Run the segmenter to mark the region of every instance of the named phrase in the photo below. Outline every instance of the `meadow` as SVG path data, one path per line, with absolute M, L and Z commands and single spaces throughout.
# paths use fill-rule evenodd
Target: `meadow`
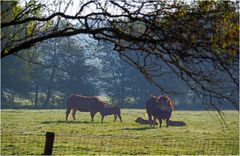
M 43 154 L 44 149 L 45 137 L 46 132 L 55 132 L 55 140 L 53 150 L 53 154 L 57 155 L 84 154 L 117 154 L 121 155 L 126 154 L 148 154 L 194 154 L 227 155 L 232 154 L 236 155 L 239 154 L 239 113 L 236 111 L 225 111 L 223 116 L 226 126 L 216 112 L 198 111 L 174 111 L 170 120 L 179 121 L 183 121 L 187 124 L 184 126 L 171 126 L 167 128 L 164 121 L 162 128 L 149 128 L 149 125 L 141 125 L 134 122 L 137 117 L 142 117 L 146 119 L 146 113 L 144 109 L 122 109 L 123 124 L 118 121 L 113 123 L 113 116 L 106 116 L 103 123 L 101 123 L 99 112 L 95 117 L 95 122 L 92 124 L 89 113 L 76 112 L 76 122 L 70 117 L 68 122 L 65 121 L 65 110 L 32 110 L 22 109 L 18 110 L 10 109 L 5 110 L 1 110 L 1 155 L 38 155 Z

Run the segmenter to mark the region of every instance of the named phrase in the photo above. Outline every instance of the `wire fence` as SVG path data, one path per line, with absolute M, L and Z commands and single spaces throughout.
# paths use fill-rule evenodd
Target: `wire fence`
M 116 154 L 139 155 L 160 154 L 179 155 L 239 155 L 239 138 L 230 138 L 226 137 L 218 138 L 176 138 L 163 136 L 161 137 L 135 136 L 133 137 L 129 136 L 97 135 L 72 135 L 56 134 L 54 143 L 53 148 L 53 155 L 75 155 L 87 154 L 112 155 Z M 16 134 L 12 135 L 1 135 L 1 155 L 38 155 L 43 154 L 45 141 L 45 134 Z

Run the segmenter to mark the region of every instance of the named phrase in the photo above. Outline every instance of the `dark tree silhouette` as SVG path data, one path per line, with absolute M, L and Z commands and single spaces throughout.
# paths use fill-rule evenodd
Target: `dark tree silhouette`
M 2 40 L 1 55 L 2 58 L 33 46 L 39 42 L 52 38 L 82 34 L 90 34 L 90 36 L 98 40 L 110 41 L 114 45 L 114 49 L 129 63 L 139 70 L 147 80 L 160 88 L 163 93 L 170 94 L 177 94 L 174 92 L 166 90 L 159 84 L 157 79 L 161 73 L 161 67 L 162 63 L 167 66 L 189 86 L 194 91 L 203 97 L 203 104 L 209 108 L 208 106 L 218 109 L 218 105 L 225 103 L 231 104 L 237 109 L 239 109 L 238 95 L 239 85 L 239 51 L 238 38 L 239 34 L 238 1 L 195 1 L 188 4 L 182 1 L 171 2 L 154 0 L 140 1 L 131 0 L 127 1 L 123 0 L 121 1 L 105 0 L 101 1 L 89 0 L 79 2 L 78 6 L 74 13 L 67 13 L 75 4 L 70 0 L 65 3 L 55 1 L 50 4 L 44 4 L 34 1 L 25 4 L 25 6 L 17 4 L 17 2 L 1 2 L 2 6 L 1 10 L 2 16 L 1 25 L 2 31 L 1 42 Z

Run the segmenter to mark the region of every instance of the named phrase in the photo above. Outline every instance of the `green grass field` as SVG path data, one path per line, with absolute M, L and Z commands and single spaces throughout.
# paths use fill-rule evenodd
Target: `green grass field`
M 72 121 L 71 115 L 69 123 L 65 121 L 65 110 L 15 110 L 1 110 L 1 155 L 22 155 L 31 154 L 38 155 L 44 153 L 45 133 L 49 131 L 55 133 L 55 138 L 53 154 L 59 155 L 82 154 L 171 154 L 210 154 L 216 155 L 239 154 L 239 113 L 236 111 L 224 111 L 224 120 L 226 121 L 227 127 L 223 125 L 216 113 L 203 111 L 174 111 L 170 120 L 179 121 L 183 121 L 188 125 L 180 127 L 175 127 L 171 126 L 166 129 L 164 121 L 162 129 L 157 127 L 150 129 L 148 125 L 141 125 L 134 122 L 137 117 L 142 117 L 146 119 L 145 110 L 135 109 L 128 109 L 122 110 L 123 123 L 120 123 L 118 119 L 116 123 L 113 122 L 113 116 L 106 116 L 103 123 L 100 122 L 100 117 L 99 112 L 95 117 L 95 122 L 91 123 L 90 114 L 78 112 L 76 115 L 76 121 Z

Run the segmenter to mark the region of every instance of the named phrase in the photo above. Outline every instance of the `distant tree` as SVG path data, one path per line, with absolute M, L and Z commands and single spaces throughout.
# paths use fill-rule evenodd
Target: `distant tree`
M 98 94 L 98 90 L 95 83 L 96 79 L 95 78 L 98 73 L 98 69 L 92 65 L 87 63 L 89 57 L 85 55 L 86 53 L 84 49 L 80 43 L 74 38 L 61 38 L 63 39 L 50 40 L 40 45 L 41 49 L 45 52 L 44 58 L 45 66 L 47 65 L 47 69 L 49 74 L 47 77 L 46 93 L 45 107 L 48 107 L 51 98 L 54 93 L 60 93 L 65 96 L 61 99 L 65 99 L 71 94 L 78 93 L 84 95 L 89 95 L 93 96 Z
M 44 103 L 44 102 L 41 97 L 40 98 L 41 93 L 45 92 L 46 89 L 44 88 L 47 86 L 47 82 L 49 73 L 46 69 L 46 68 L 37 64 L 32 63 L 25 60 L 20 59 L 23 58 L 24 58 L 33 62 L 37 62 L 41 60 L 43 55 L 41 54 L 40 49 L 36 48 L 32 48 L 31 50 L 36 52 L 32 52 L 26 51 L 20 55 L 17 55 L 17 59 L 18 59 L 28 63 L 27 64 L 26 68 L 28 69 L 29 78 L 30 76 L 29 82 L 31 82 L 31 84 L 32 90 L 27 93 L 31 95 L 29 96 L 32 96 L 31 93 L 34 93 L 34 106 L 37 107 L 42 107 L 42 105 L 40 104 Z
M 98 95 L 99 89 L 98 91 L 96 83 L 96 78 L 98 75 L 98 71 L 97 67 L 92 64 L 88 62 L 91 58 L 91 56 L 86 55 L 87 53 L 84 47 L 86 46 L 90 46 L 89 44 L 83 45 L 76 40 L 76 38 L 65 38 L 59 46 L 58 61 L 57 69 L 59 70 L 57 74 L 56 81 L 56 85 L 55 89 L 63 93 L 67 96 L 74 93 L 78 93 L 82 95 L 84 95 L 93 96 Z
M 14 94 L 16 93 L 22 96 L 27 96 L 27 93 L 32 90 L 31 86 L 31 82 L 29 80 L 31 79 L 27 68 L 27 63 L 21 60 L 20 60 L 13 56 L 10 57 L 5 59 L 4 58 L 1 62 L 1 91 L 4 92 L 11 92 Z
M 133 107 L 144 108 L 146 100 L 150 95 L 157 95 L 159 96 L 163 94 L 158 90 L 156 86 L 149 84 L 149 82 L 141 76 L 141 73 L 123 60 L 120 57 L 117 53 L 112 50 L 112 45 L 106 42 L 101 44 L 102 47 L 99 50 L 98 56 L 101 61 L 101 70 L 99 86 L 102 91 L 106 94 L 111 97 L 113 104 L 118 105 L 122 107 Z M 167 83 L 166 87 L 170 88 L 174 86 L 168 86 L 174 83 L 169 80 L 162 80 Z M 162 72 L 166 74 L 168 72 Z
M 1 75 L 2 75 L 1 79 L 2 85 L 2 92 L 9 93 L 11 93 L 11 97 L 13 98 L 17 97 L 21 97 L 26 99 L 33 100 L 35 106 L 39 105 L 39 93 L 43 91 L 45 85 L 47 74 L 43 67 L 40 66 L 24 60 L 19 57 L 24 57 L 24 59 L 33 61 L 37 61 L 40 57 L 37 52 L 30 52 L 33 50 L 37 50 L 35 49 L 31 49 L 21 53 L 22 54 L 17 57 L 18 56 L 13 56 L 3 59 L 2 62 Z M 34 98 L 33 96 L 34 93 Z
M 43 99 L 41 97 L 41 92 L 42 94 L 45 90 L 45 86 L 47 85 L 47 81 L 48 75 L 49 74 L 44 67 L 37 65 L 32 64 L 27 66 L 32 66 L 32 67 L 29 72 L 30 72 L 32 88 L 31 92 L 28 93 L 34 93 L 34 106 L 37 107 L 42 107 L 42 103 L 44 103 Z
M 36 107 L 42 107 L 47 108 L 52 105 L 52 100 L 54 96 L 61 96 L 61 100 L 65 100 L 68 95 L 76 93 L 92 96 L 98 95 L 97 81 L 96 78 L 98 74 L 98 69 L 92 64 L 88 62 L 89 58 L 84 50 L 83 45 L 79 44 L 75 38 L 60 38 L 56 40 L 49 40 L 42 43 L 35 47 L 18 54 L 2 59 L 2 97 L 4 96 L 4 92 L 10 92 L 13 98 L 19 95 L 26 99 L 33 99 L 34 105 Z M 59 105 L 67 101 L 62 101 L 62 103 L 58 103 L 55 105 Z
M 102 73 L 100 77 L 100 89 L 105 93 L 112 98 L 112 102 L 114 105 L 123 106 L 125 103 L 125 99 L 130 97 L 131 88 L 131 84 L 132 80 L 130 76 L 129 75 L 132 70 L 128 64 L 120 59 L 121 58 L 117 55 L 118 54 L 113 52 L 110 45 L 105 44 L 103 48 L 101 49 L 103 50 L 99 55 L 99 57 L 102 63 L 100 64 L 102 65 L 101 70 Z

